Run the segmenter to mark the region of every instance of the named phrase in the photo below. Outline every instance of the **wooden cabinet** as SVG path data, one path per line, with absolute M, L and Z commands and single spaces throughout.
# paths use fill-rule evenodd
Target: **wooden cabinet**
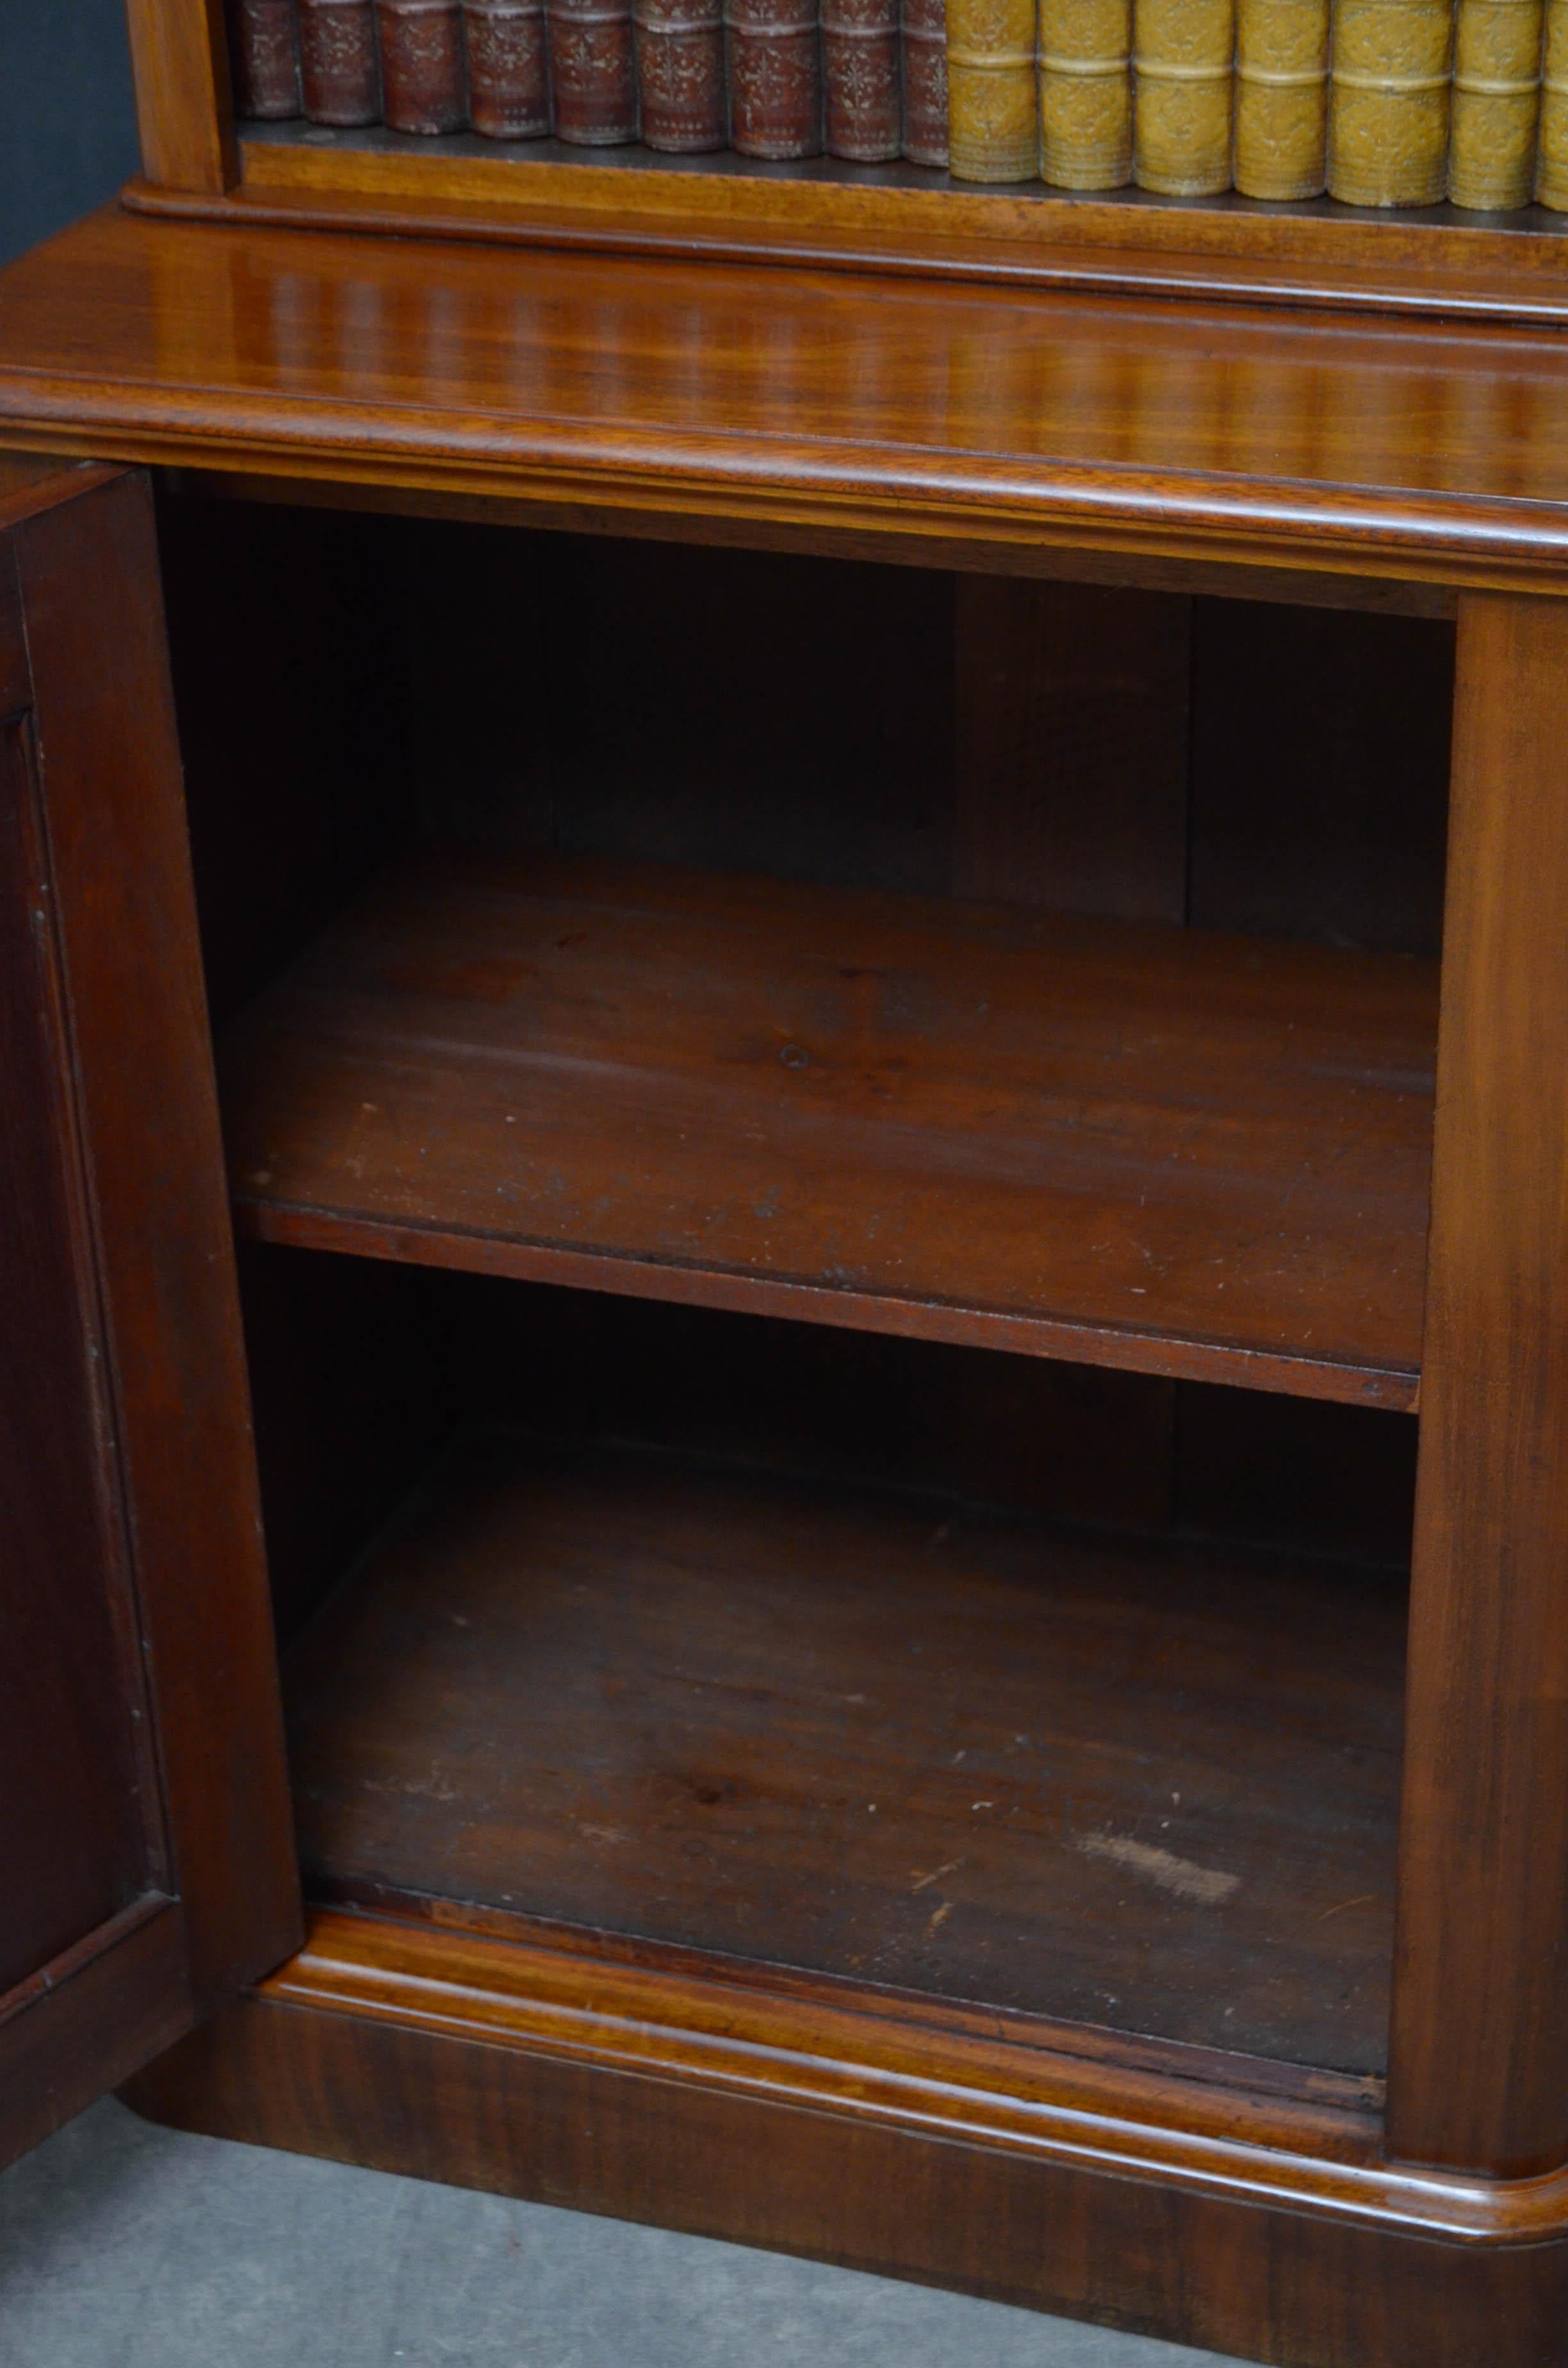
M 2 2135 L 17 2149 L 105 2086 L 187 2125 L 935 2280 L 1301 2368 L 1544 2368 L 1568 2358 L 1568 1649 L 1564 1369 L 1568 400 L 1556 346 L 1520 336 L 293 233 L 103 214 L 0 279 L 0 423 L 19 447 L 3 484 L 5 1208 L 4 1474 L 16 1604 L 6 1784 L 42 1804 L 8 1867 Z

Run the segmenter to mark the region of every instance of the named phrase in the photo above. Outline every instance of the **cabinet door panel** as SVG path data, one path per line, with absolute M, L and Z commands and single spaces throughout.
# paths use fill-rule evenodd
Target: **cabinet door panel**
M 125 472 L 0 465 L 0 2160 L 17 2153 L 187 2028 L 206 2003 L 286 1956 L 298 1939 L 298 1906 L 244 1376 L 147 486 Z

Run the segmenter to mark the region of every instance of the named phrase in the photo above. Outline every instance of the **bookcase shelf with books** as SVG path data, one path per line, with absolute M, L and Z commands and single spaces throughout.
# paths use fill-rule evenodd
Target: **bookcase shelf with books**
M 1216 0 L 1209 12 L 1059 2 L 1063 23 L 978 4 L 968 19 L 851 6 L 843 19 L 759 0 L 758 22 L 633 13 L 460 5 L 460 0 L 245 0 L 225 17 L 219 0 L 130 0 L 139 52 L 145 170 L 127 201 L 152 211 L 735 257 L 958 276 L 1550 321 L 1562 318 L 1568 160 L 1568 9 L 1551 0 Z M 487 82 L 506 60 L 528 90 Z M 339 87 L 349 50 L 358 61 L 354 92 Z M 771 63 L 750 81 L 747 43 Z

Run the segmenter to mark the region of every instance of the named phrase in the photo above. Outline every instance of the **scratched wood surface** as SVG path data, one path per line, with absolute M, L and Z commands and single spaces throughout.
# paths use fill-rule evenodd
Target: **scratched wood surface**
M 438 1467 L 399 1529 L 303 1634 L 286 1668 L 303 1861 L 315 1891 L 420 1895 L 1358 2074 L 1383 2066 L 1399 1753 L 1403 1588 L 1358 1568 L 1014 1522 L 915 1494 L 868 1492 L 612 1450 L 556 1458 L 501 1432 L 483 1432 Z
M 261 1237 L 734 1305 L 1396 1406 L 1411 1403 L 1419 1361 L 1435 975 L 1412 961 L 631 866 L 428 855 L 392 874 L 241 1019 L 223 1058 L 232 1174 L 242 1227 Z

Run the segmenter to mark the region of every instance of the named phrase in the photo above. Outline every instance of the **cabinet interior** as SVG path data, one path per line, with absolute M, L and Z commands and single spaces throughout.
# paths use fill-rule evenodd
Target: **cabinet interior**
M 1384 2068 L 1453 655 L 1444 621 L 486 526 L 219 503 L 165 495 L 161 533 L 307 1887 L 316 1900 L 646 1963 L 715 1962 L 748 1981 L 818 1980 L 1171 2042 L 1218 2079 L 1242 2056 L 1376 2086 Z

